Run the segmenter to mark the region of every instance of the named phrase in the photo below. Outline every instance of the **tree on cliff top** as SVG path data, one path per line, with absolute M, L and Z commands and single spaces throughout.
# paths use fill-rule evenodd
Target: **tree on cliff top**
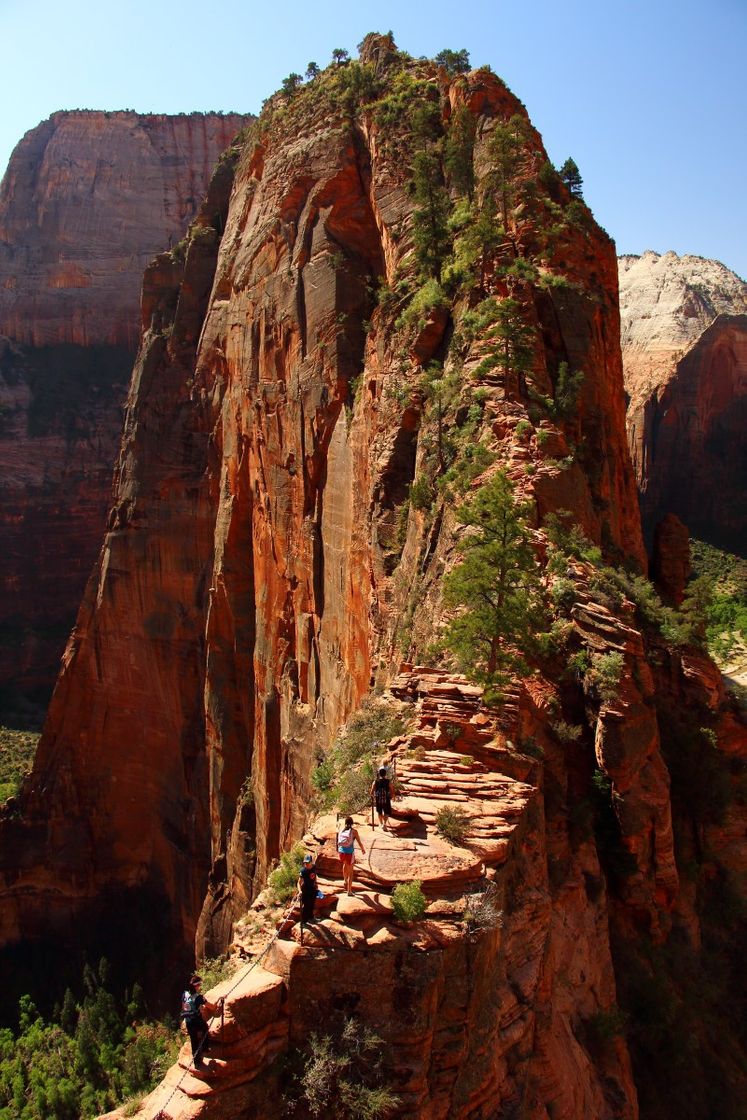
M 470 68 L 470 58 L 469 53 L 465 48 L 458 50 L 444 49 L 436 55 L 435 60 L 437 64 L 444 67 L 450 76 L 455 76 L 459 74 L 468 72 Z
M 572 196 L 579 198 L 583 197 L 582 189 L 583 181 L 578 166 L 572 158 L 568 157 L 560 169 L 559 173 L 562 180 L 570 192 Z
M 282 82 L 282 93 L 288 97 L 292 96 L 300 89 L 303 80 L 301 75 L 295 72 L 291 72 Z
M 486 700 L 496 699 L 501 686 L 507 682 L 510 672 L 524 666 L 523 653 L 528 652 L 542 623 L 542 590 L 539 567 L 534 553 L 529 525 L 530 506 L 516 502 L 512 482 L 501 470 L 458 511 L 459 521 L 470 530 L 460 543 L 465 559 L 445 578 L 444 599 L 447 606 L 462 608 L 446 629 L 445 642 L 467 675 L 486 686 Z

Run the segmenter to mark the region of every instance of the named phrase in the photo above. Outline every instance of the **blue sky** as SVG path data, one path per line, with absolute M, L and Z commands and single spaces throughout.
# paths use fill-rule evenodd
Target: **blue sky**
M 718 259 L 747 277 L 747 86 L 744 59 L 747 48 L 747 0 L 468 0 L 328 1 L 326 5 L 286 0 L 281 3 L 214 0 L 118 0 L 0 0 L 0 164 L 4 170 L 12 148 L 25 131 L 59 108 L 93 108 L 172 112 L 211 109 L 255 111 L 291 70 L 303 71 L 310 60 L 326 64 L 334 47 L 354 48 L 368 30 L 393 30 L 399 45 L 414 55 L 432 55 L 444 47 L 469 49 L 473 65 L 489 63 L 526 105 L 556 165 L 571 153 L 582 170 L 586 200 L 623 253 L 673 249 Z

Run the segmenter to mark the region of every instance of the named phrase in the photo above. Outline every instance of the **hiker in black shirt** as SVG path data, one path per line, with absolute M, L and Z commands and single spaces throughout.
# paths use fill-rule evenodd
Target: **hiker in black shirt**
M 223 1001 L 219 1000 L 217 1004 L 211 1004 L 201 993 L 202 978 L 195 974 L 191 978 L 188 989 L 183 993 L 181 1011 L 191 1043 L 194 1069 L 200 1070 L 204 1068 L 203 1053 L 209 1046 L 209 1029 L 203 1014 L 203 1007 L 209 1015 L 217 1014 Z
M 387 772 L 385 767 L 381 767 L 378 772 L 378 775 L 371 787 L 371 797 L 375 805 L 381 827 L 387 831 L 388 818 L 391 813 L 391 793 L 390 780 L 386 777 Z
M 303 860 L 303 865 L 299 875 L 298 886 L 301 904 L 301 924 L 307 924 L 314 920 L 314 911 L 318 890 L 317 875 L 312 855 L 306 854 Z

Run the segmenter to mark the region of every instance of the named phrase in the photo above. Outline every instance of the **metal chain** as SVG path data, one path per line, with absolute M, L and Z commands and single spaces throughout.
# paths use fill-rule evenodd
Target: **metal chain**
M 222 1002 L 220 1016 L 223 1024 L 223 1010 L 226 998 L 242 983 L 267 954 L 272 946 L 278 938 L 285 922 L 296 903 L 295 898 L 290 907 L 283 915 L 278 929 L 261 953 L 251 962 L 246 971 L 221 998 Z M 210 1027 L 218 1016 L 218 1012 L 209 1019 L 208 1030 L 199 1045 L 192 1057 L 192 1062 L 175 1086 L 165 1103 L 156 1116 L 154 1120 L 170 1120 L 166 1110 L 187 1076 L 191 1073 L 194 1060 L 200 1056 L 202 1049 L 209 1037 Z

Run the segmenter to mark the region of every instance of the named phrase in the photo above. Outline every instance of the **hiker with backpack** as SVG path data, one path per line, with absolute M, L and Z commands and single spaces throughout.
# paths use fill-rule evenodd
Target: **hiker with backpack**
M 379 767 L 378 775 L 372 784 L 370 793 L 372 801 L 378 814 L 379 823 L 385 832 L 388 827 L 388 818 L 391 813 L 391 784 L 387 774 L 386 766 Z
M 345 820 L 345 827 L 338 832 L 337 841 L 338 852 L 342 865 L 344 883 L 348 896 L 353 894 L 353 884 L 355 853 L 355 844 L 357 843 L 362 853 L 366 853 L 357 830 L 354 826 L 353 818 L 349 816 Z
M 210 1003 L 201 992 L 202 978 L 195 973 L 190 980 L 188 989 L 182 994 L 181 1016 L 184 1021 L 191 1043 L 194 1069 L 200 1070 L 204 1068 L 203 1054 L 209 1047 L 209 1028 L 203 1014 L 215 1015 L 219 1012 L 224 1000 L 220 1000 L 215 1004 Z

